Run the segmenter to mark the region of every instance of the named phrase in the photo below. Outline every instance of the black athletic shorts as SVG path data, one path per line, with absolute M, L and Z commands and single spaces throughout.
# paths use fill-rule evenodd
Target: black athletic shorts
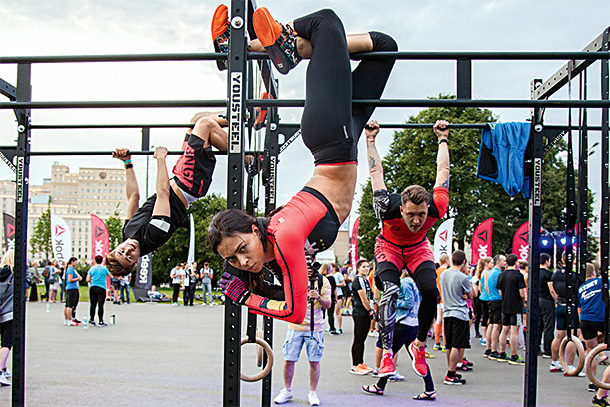
M 502 325 L 505 326 L 516 326 L 518 325 L 517 320 L 517 314 L 508 313 L 504 314 L 503 312 L 502 317 Z
M 172 171 L 175 176 L 174 179 L 181 190 L 196 198 L 205 196 L 212 181 L 212 176 L 216 162 L 216 160 L 211 148 L 204 148 L 204 140 L 193 134 L 186 136 L 185 140 L 182 147 L 184 152 L 179 158 Z
M 444 333 L 446 341 L 446 348 L 449 349 L 453 348 L 464 349 L 470 349 L 470 330 L 469 321 L 465 321 L 454 317 L 447 317 L 443 319 L 444 325 Z
M 597 337 L 599 333 L 604 333 L 604 322 L 597 322 L 581 320 L 580 323 L 580 328 L 584 339 L 587 340 L 593 339 Z
M 1 346 L 6 348 L 11 349 L 13 345 L 13 319 L 0 323 L 0 328 Z
M 557 304 L 555 309 L 556 317 L 556 329 L 558 330 L 567 331 L 567 305 L 561 305 Z M 572 329 L 579 329 L 580 327 L 578 315 L 576 311 L 573 315 L 573 320 L 571 325 Z
M 502 322 L 501 301 L 489 301 L 488 305 L 489 309 L 489 324 L 502 324 Z
M 79 299 L 79 290 L 77 289 L 68 289 L 70 290 L 66 290 L 66 300 L 65 307 L 68 308 L 74 308 L 78 305 Z

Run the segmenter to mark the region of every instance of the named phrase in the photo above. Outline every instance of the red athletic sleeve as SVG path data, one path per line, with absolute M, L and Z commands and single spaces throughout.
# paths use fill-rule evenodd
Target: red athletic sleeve
M 308 235 L 319 219 L 319 213 L 310 201 L 306 207 L 297 195 L 279 212 L 272 217 L 268 229 L 270 240 L 274 247 L 275 258 L 282 271 L 285 301 L 278 301 L 252 294 L 246 304 L 252 312 L 298 324 L 302 323 L 307 309 L 308 279 L 305 252 L 305 244 Z M 296 198 L 296 205 L 293 204 Z
M 449 198 L 448 193 L 448 189 L 444 187 L 437 187 L 433 189 L 433 201 L 438 211 L 439 219 L 443 218 L 446 214 L 448 209 L 448 204 Z

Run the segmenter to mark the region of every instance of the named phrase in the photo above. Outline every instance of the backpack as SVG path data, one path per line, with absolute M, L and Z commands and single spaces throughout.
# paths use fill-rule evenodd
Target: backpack
M 45 278 L 49 278 L 50 276 L 50 268 L 47 266 L 46 266 L 43 271 L 42 276 Z

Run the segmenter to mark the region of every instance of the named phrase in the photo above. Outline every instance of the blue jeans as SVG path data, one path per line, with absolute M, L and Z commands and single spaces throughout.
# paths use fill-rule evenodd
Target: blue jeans
M 130 301 L 130 286 L 127 284 L 120 286 L 120 297 L 122 302 L 125 302 L 125 299 L 124 292 L 126 292 L 126 296 L 127 300 L 126 301 L 129 305 Z
M 203 299 L 206 304 L 208 304 L 211 302 L 212 302 L 211 286 L 211 282 L 203 282 L 202 286 L 203 294 Z M 208 296 L 209 298 L 209 303 L 208 300 Z

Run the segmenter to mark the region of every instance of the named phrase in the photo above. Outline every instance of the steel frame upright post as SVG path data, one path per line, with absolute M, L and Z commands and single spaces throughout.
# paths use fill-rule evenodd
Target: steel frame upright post
M 472 99 L 472 59 L 457 59 L 456 64 L 456 72 L 457 90 L 456 94 L 458 99 Z
M 529 167 L 530 187 L 529 212 L 529 262 L 527 322 L 526 341 L 528 345 L 526 351 L 526 362 L 524 380 L 524 394 L 523 405 L 527 407 L 535 406 L 537 397 L 537 386 L 538 346 L 534 345 L 538 343 L 539 303 L 539 295 L 540 249 L 539 245 L 540 237 L 542 207 L 541 209 L 542 195 L 543 119 L 543 111 L 539 109 L 533 109 L 532 116 L 532 127 L 530 139 L 530 154 L 532 162 Z M 531 85 L 532 94 L 542 81 L 534 80 Z
M 243 210 L 244 168 L 244 139 L 246 127 L 246 92 L 248 79 L 247 74 L 247 38 L 246 33 L 248 10 L 248 2 L 244 0 L 231 0 L 231 36 L 228 55 L 228 102 L 227 106 L 228 130 L 228 169 L 227 208 Z M 241 339 L 241 307 L 226 299 L 225 305 L 224 350 L 223 379 L 223 406 L 240 406 Z
M 268 121 L 265 137 L 264 150 L 264 169 L 263 169 L 265 192 L 265 216 L 276 208 L 276 197 L 277 169 L 279 149 L 278 140 L 278 125 L 279 117 L 277 113 L 277 108 L 270 108 L 267 113 Z M 263 380 L 261 406 L 271 406 L 272 371 Z M 264 315 L 263 320 L 264 331 L 263 339 L 273 348 L 273 318 Z M 267 358 L 265 353 L 263 363 L 267 363 Z
M 608 292 L 609 288 L 608 275 L 610 247 L 610 193 L 609 172 L 610 136 L 609 119 L 610 121 L 609 109 L 603 108 L 601 114 L 601 166 L 602 170 L 601 177 L 601 204 L 600 227 L 600 268 L 603 286 L 602 293 L 603 300 L 606 305 L 605 312 L 605 339 L 610 336 L 610 325 L 609 321 L 610 315 L 609 297 Z M 608 60 L 601 60 L 601 100 L 610 100 L 610 72 Z M 608 51 L 610 47 L 610 34 L 607 28 L 602 35 L 602 51 Z
M 18 130 L 16 164 L 17 169 L 16 178 L 15 223 L 14 279 L 13 316 L 13 329 L 14 333 L 13 350 L 12 401 L 12 406 L 25 406 L 25 353 L 26 303 L 27 247 L 27 228 L 29 188 L 29 155 L 31 140 L 30 117 L 31 112 L 28 108 L 15 111 L 18 123 Z M 17 87 L 16 100 L 22 102 L 31 102 L 31 63 L 18 64 L 17 77 Z
M 577 232 L 578 240 L 577 244 L 578 252 L 578 270 L 577 277 L 574 283 L 577 289 L 581 281 L 586 278 L 586 272 L 588 237 L 588 172 L 588 142 L 587 119 L 587 108 L 579 110 L 579 137 L 578 182 L 578 228 Z M 586 70 L 579 74 L 580 84 L 580 89 L 579 93 L 581 101 L 587 97 Z

